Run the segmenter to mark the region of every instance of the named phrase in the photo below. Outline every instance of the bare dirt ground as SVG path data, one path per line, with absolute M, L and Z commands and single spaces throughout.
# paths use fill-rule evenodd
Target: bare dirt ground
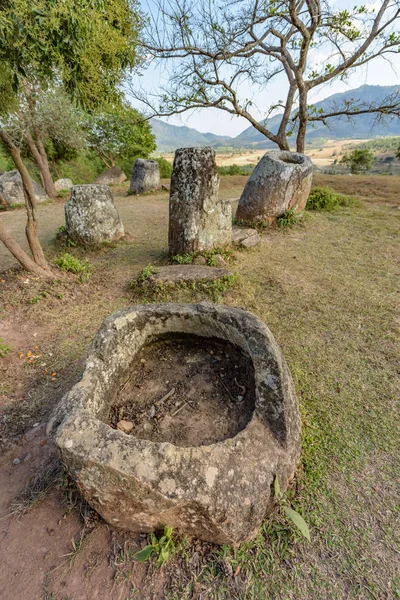
M 144 439 L 189 447 L 212 444 L 233 437 L 248 424 L 254 409 L 254 373 L 248 357 L 237 348 L 228 343 L 212 342 L 192 337 L 188 338 L 171 338 L 144 348 L 131 368 L 131 376 L 123 385 L 118 395 L 118 405 L 111 407 L 111 424 L 115 429 L 121 420 L 127 420 L 133 426 L 129 434 Z
M 164 194 L 134 198 L 124 197 L 125 188 L 118 189 L 116 201 L 129 236 L 124 242 L 91 253 L 69 247 L 68 252 L 91 262 L 91 278 L 83 284 L 58 272 L 54 284 L 45 284 L 20 271 L 3 271 L 12 264 L 0 248 L 0 338 L 11 350 L 0 358 L 0 432 L 2 447 L 0 462 L 0 596 L 2 600 L 106 600 L 110 599 L 197 600 L 394 600 L 400 598 L 399 455 L 399 345 L 400 178 L 330 176 L 316 175 L 314 182 L 357 197 L 362 205 L 326 213 L 309 214 L 303 223 L 290 230 L 267 230 L 257 248 L 237 253 L 229 267 L 237 273 L 240 281 L 223 295 L 223 303 L 251 310 L 270 326 L 288 361 L 299 397 L 303 427 L 303 448 L 300 466 L 287 500 L 302 514 L 311 528 L 312 544 L 303 541 L 278 508 L 264 524 L 255 540 L 236 549 L 185 542 L 176 537 L 177 553 L 165 566 L 158 568 L 153 560 L 144 564 L 133 561 L 133 554 L 147 539 L 115 532 L 88 512 L 59 465 L 44 425 L 53 406 L 81 376 L 87 347 L 102 320 L 116 309 L 152 299 L 135 295 L 129 284 L 146 264 L 166 262 L 168 195 Z M 63 222 L 62 204 L 41 207 L 43 241 L 50 262 L 64 250 L 54 243 L 54 232 Z M 210 299 L 205 290 L 169 290 L 162 300 L 196 302 Z M 227 198 L 238 197 L 247 178 L 223 177 L 221 194 Z M 0 215 L 8 227 L 12 225 L 22 241 L 25 219 L 23 209 Z

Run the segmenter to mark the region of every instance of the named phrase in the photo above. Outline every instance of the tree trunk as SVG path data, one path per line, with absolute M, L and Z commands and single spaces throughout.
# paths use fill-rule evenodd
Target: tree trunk
M 45 150 L 39 133 L 35 133 L 36 143 L 29 132 L 25 131 L 25 138 L 29 149 L 39 169 L 42 184 L 48 196 L 52 198 L 56 198 L 57 194 L 51 174 Z M 39 136 L 40 143 L 38 140 Z
M 308 116 L 307 105 L 307 95 L 306 91 L 299 89 L 299 125 L 296 142 L 296 150 L 300 153 L 304 153 L 305 147 L 305 138 L 307 127 Z
M 0 129 L 0 137 L 5 144 L 22 178 L 26 209 L 27 213 L 27 220 L 26 233 L 28 241 L 32 254 L 35 263 L 43 269 L 48 268 L 47 263 L 38 236 L 38 225 L 36 200 L 30 176 L 21 158 L 19 150 L 5 131 Z
M 34 262 L 29 256 L 21 247 L 8 233 L 5 228 L 3 224 L 0 219 L 0 241 L 3 242 L 6 247 L 14 257 L 22 266 L 26 270 L 38 276 L 49 279 L 53 277 L 50 271 L 46 271 Z

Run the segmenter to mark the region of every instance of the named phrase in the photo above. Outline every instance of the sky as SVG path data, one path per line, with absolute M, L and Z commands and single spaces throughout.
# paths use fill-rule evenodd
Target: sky
M 378 58 L 351 74 L 346 83 L 338 80 L 330 84 L 316 88 L 309 96 L 309 102 L 313 103 L 321 100 L 333 94 L 357 88 L 365 84 L 372 85 L 393 85 L 400 84 L 400 55 L 391 60 L 391 64 L 386 60 Z M 242 117 L 232 116 L 224 111 L 217 109 L 210 108 L 192 111 L 161 119 L 173 125 L 185 125 L 196 129 L 201 132 L 210 132 L 221 135 L 228 135 L 234 137 L 250 126 L 249 122 Z M 285 98 L 287 89 L 286 78 L 278 76 L 266 89 L 257 89 L 244 84 L 240 89 L 242 97 L 250 98 L 254 103 L 252 110 L 253 114 L 259 119 L 263 119 L 269 106 Z M 160 84 L 166 83 L 168 75 L 166 69 L 161 66 L 151 66 L 140 76 L 135 76 L 135 87 L 149 92 L 155 91 Z M 143 8 L 145 11 L 148 6 L 147 0 L 143 0 Z M 141 107 L 135 101 L 136 106 Z M 339 0 L 338 4 L 343 3 Z

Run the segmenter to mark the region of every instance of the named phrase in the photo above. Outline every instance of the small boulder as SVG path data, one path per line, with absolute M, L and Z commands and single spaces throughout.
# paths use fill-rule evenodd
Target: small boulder
M 273 221 L 288 209 L 296 207 L 298 212 L 304 209 L 309 195 L 312 179 L 312 162 L 310 158 L 300 153 L 285 151 L 272 151 L 265 154 L 256 167 L 248 180 L 240 198 L 236 216 L 238 220 L 254 222 L 264 220 L 268 222 Z
M 127 178 L 125 174 L 120 167 L 115 166 L 103 172 L 94 180 L 94 184 L 113 185 L 119 185 L 125 182 Z
M 14 170 L 12 171 L 4 172 L 0 177 L 0 193 L 1 195 L 9 206 L 16 204 L 24 204 L 25 202 L 22 179 L 19 171 Z M 43 202 L 49 199 L 42 186 L 32 179 L 31 179 L 37 203 Z
M 120 420 L 117 424 L 117 429 L 127 434 L 131 432 L 133 428 L 133 422 L 126 420 Z
M 65 210 L 66 230 L 69 237 L 77 243 L 87 246 L 95 246 L 107 241 L 118 241 L 124 234 L 124 228 L 116 208 L 113 197 L 110 190 L 107 185 L 93 184 L 85 185 L 74 185 L 71 191 L 71 197 L 65 205 Z
M 205 257 L 201 255 L 199 255 L 193 259 L 193 264 L 198 265 L 206 265 L 207 263 L 207 261 Z
M 141 194 L 154 191 L 159 190 L 161 186 L 160 178 L 160 174 L 158 162 L 153 160 L 137 159 L 135 162 L 132 172 L 130 186 L 128 193 L 129 195 L 136 194 Z
M 214 259 L 217 267 L 224 267 L 226 266 L 226 262 L 222 255 L 218 254 L 216 255 L 215 255 Z
M 232 241 L 235 245 L 246 248 L 249 248 L 254 246 L 261 242 L 261 238 L 256 229 L 234 226 L 232 229 Z
M 55 188 L 57 192 L 61 191 L 70 190 L 73 186 L 71 179 L 65 178 L 61 178 L 63 179 L 58 179 L 54 184 Z

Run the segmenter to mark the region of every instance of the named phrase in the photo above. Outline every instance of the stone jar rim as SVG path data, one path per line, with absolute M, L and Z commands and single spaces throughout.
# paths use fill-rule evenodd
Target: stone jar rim
M 183 452 L 193 449 L 202 450 L 215 445 L 230 444 L 254 427 L 256 421 L 261 420 L 271 432 L 271 440 L 279 447 L 286 448 L 289 439 L 287 428 L 294 414 L 298 412 L 297 401 L 287 405 L 287 398 L 295 397 L 294 389 L 288 390 L 283 387 L 288 378 L 288 368 L 271 332 L 265 324 L 254 315 L 241 309 L 211 304 L 183 304 L 169 303 L 132 306 L 116 312 L 105 319 L 95 336 L 89 348 L 85 369 L 81 379 L 63 398 L 50 419 L 47 430 L 58 437 L 66 422 L 70 423 L 76 419 L 85 423 L 95 423 L 114 439 L 119 438 L 130 446 L 148 444 L 158 447 L 170 445 Z M 128 372 L 129 366 L 143 347 L 162 336 L 177 333 L 187 333 L 203 337 L 227 341 L 241 348 L 249 357 L 253 364 L 255 383 L 255 404 L 252 416 L 244 428 L 231 437 L 207 446 L 176 446 L 169 442 L 158 442 L 137 438 L 134 434 L 128 435 L 105 424 L 105 419 L 123 375 Z

